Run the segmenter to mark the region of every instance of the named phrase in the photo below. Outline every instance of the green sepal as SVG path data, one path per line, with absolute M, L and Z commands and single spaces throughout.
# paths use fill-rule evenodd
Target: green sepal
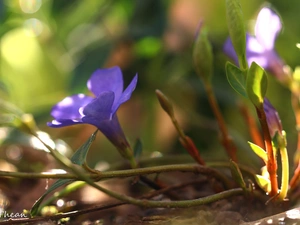
M 245 70 L 249 67 L 248 66 L 246 58 L 246 34 L 244 22 L 242 9 L 239 0 L 226 0 L 226 15 L 229 32 L 230 36 L 235 52 L 236 52 L 241 69 Z
M 88 151 L 89 150 L 91 145 L 95 139 L 97 134 L 98 130 L 96 130 L 85 143 L 81 146 L 80 147 L 73 155 L 70 160 L 71 160 L 72 163 L 79 165 L 83 165 L 86 160 L 86 158 Z
M 136 158 L 139 158 L 142 153 L 143 149 L 143 145 L 141 140 L 139 137 L 136 141 L 135 145 L 134 146 L 134 151 L 133 149 L 134 153 L 134 157 Z
M 266 95 L 267 87 L 267 76 L 265 70 L 256 63 L 254 61 L 251 65 L 250 69 L 248 71 L 246 84 L 246 88 L 248 97 L 257 108 L 262 108 L 263 104 L 264 96 Z
M 248 143 L 255 154 L 258 156 L 266 163 L 268 162 L 267 154 L 266 151 L 257 145 L 248 141 Z
M 238 93 L 244 97 L 247 98 L 246 83 L 246 76 L 244 72 L 233 64 L 229 62 L 227 62 L 226 65 L 226 73 L 227 79 L 232 88 Z

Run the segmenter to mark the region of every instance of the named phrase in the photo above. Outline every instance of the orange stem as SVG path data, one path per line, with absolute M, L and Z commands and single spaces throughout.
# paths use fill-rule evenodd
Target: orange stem
M 298 165 L 295 171 L 294 170 L 294 174 L 290 181 L 290 184 L 289 185 L 291 190 L 295 188 L 299 181 L 300 171 L 300 162 L 299 160 Z
M 300 130 L 299 132 L 300 124 L 300 116 L 299 99 L 299 94 L 295 93 L 292 93 L 291 98 L 292 105 L 295 116 L 296 124 L 296 126 L 298 134 L 297 150 L 295 154 L 295 158 L 294 160 L 295 166 L 298 163 L 300 163 L 299 161 L 300 157 Z
M 243 104 L 241 104 L 240 107 L 241 112 L 245 120 L 247 125 L 248 125 L 249 130 L 253 143 L 254 143 L 259 146 L 259 147 L 264 148 L 265 145 L 264 144 L 263 140 L 261 136 L 260 130 L 258 128 L 257 124 L 255 120 L 249 111 L 249 109 Z

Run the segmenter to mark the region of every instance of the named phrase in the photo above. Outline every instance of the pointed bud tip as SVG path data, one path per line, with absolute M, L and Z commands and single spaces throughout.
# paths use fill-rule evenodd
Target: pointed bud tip
M 160 104 L 163 109 L 170 117 L 174 117 L 174 112 L 172 104 L 170 101 L 161 91 L 157 89 L 156 91 L 155 89 L 155 92 L 159 101 Z

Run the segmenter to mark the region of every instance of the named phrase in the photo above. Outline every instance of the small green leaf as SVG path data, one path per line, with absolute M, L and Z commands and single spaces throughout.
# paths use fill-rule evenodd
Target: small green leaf
M 255 145 L 255 144 L 248 141 L 248 143 L 253 151 L 254 151 L 254 153 L 260 157 L 262 160 L 263 158 L 263 160 L 266 164 L 268 160 L 266 151 L 257 145 Z
M 246 187 L 245 180 L 244 182 L 243 176 L 238 166 L 234 161 L 230 160 L 230 168 L 233 179 L 239 184 L 242 189 L 246 191 L 247 188 Z
M 137 158 L 141 155 L 143 149 L 143 145 L 139 137 L 136 141 L 135 145 L 134 146 L 134 157 Z
M 39 211 L 39 207 L 44 198 L 51 192 L 60 187 L 62 187 L 61 186 L 74 181 L 75 180 L 69 179 L 62 179 L 58 180 L 54 183 L 53 184 L 39 199 L 35 202 L 30 211 L 31 216 L 33 216 L 37 215 Z
M 226 15 L 229 32 L 232 43 L 234 47 L 234 49 L 238 57 L 238 59 L 241 69 L 245 70 L 249 67 L 248 66 L 246 58 L 246 33 L 244 23 L 243 14 L 241 6 L 239 0 L 226 0 Z
M 263 100 L 267 90 L 267 77 L 266 73 L 263 68 L 258 65 L 257 63 L 253 62 L 251 65 L 250 69 L 248 70 L 246 86 L 248 97 L 257 108 L 261 108 L 263 103 Z
M 242 70 L 241 70 L 230 62 L 227 62 L 226 65 L 226 73 L 227 79 L 232 88 L 238 93 L 244 97 L 247 98 L 246 83 L 246 76 Z
M 270 193 L 271 191 L 271 184 L 270 180 L 263 176 L 259 175 L 256 174 L 255 177 L 257 183 L 266 193 Z
M 91 145 L 95 139 L 98 131 L 97 129 L 86 142 L 75 152 L 71 158 L 71 162 L 78 165 L 82 165 L 86 160 L 86 158 L 88 151 L 89 150 Z

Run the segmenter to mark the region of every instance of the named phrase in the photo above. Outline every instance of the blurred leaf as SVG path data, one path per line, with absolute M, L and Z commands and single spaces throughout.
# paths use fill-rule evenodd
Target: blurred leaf
M 136 141 L 135 145 L 134 146 L 134 156 L 135 158 L 139 158 L 139 157 L 141 154 L 143 150 L 143 145 L 139 137 Z
M 98 128 L 85 143 L 77 150 L 71 158 L 71 162 L 78 165 L 82 165 L 86 160 L 86 158 L 88 151 L 89 150 L 91 145 L 95 139 L 98 131 Z
M 247 93 L 249 98 L 255 106 L 259 108 L 262 107 L 264 97 L 266 93 L 267 89 L 267 77 L 266 73 L 263 68 L 258 65 L 257 63 L 253 62 L 251 65 L 250 69 L 248 71 L 246 85 Z
M 33 216 L 37 215 L 39 211 L 39 207 L 44 198 L 51 192 L 60 187 L 62 187 L 61 186 L 74 181 L 75 180 L 69 179 L 63 179 L 58 180 L 54 183 L 53 184 L 39 199 L 35 202 L 30 211 L 31 216 Z
M 163 1 L 157 0 L 144 0 L 142 1 L 138 0 L 133 1 L 135 4 L 135 6 L 133 14 L 129 25 L 129 29 L 128 34 L 135 39 L 139 39 L 146 36 L 160 36 L 163 34 L 166 23 L 166 18 L 164 5 Z
M 230 62 L 227 62 L 226 65 L 226 73 L 227 79 L 232 88 L 238 93 L 244 97 L 247 98 L 246 83 L 246 77 L 242 70 L 241 70 Z
M 267 193 L 269 193 L 271 190 L 271 185 L 270 180 L 263 176 L 259 175 L 255 175 L 255 177 L 256 181 L 261 188 Z
M 246 57 L 246 34 L 243 16 L 243 14 L 239 0 L 226 0 L 226 14 L 228 26 L 230 37 L 234 47 L 234 49 L 238 57 L 238 59 L 240 66 L 245 71 L 248 67 Z
M 103 16 L 106 6 L 111 4 L 111 1 L 99 1 L 91 0 L 81 1 L 75 0 L 77 1 L 71 1 L 70 4 L 64 4 L 64 10 L 60 10 L 58 15 L 57 13 L 56 18 L 56 20 L 59 22 L 63 21 L 63 23 L 60 23 L 58 27 L 58 33 L 59 31 L 61 38 L 62 36 L 65 40 L 67 38 L 71 31 L 79 25 L 84 23 L 88 23 L 96 19 L 97 16 Z M 57 9 L 60 6 L 56 4 L 56 5 L 53 6 Z M 60 5 L 62 4 L 61 2 Z
M 162 47 L 162 44 L 160 39 L 153 37 L 145 37 L 136 43 L 135 47 L 135 51 L 138 56 L 141 57 L 149 58 L 153 57 L 158 54 Z
M 9 100 L 23 110 L 27 112 L 39 111 L 42 106 L 46 106 L 53 103 L 51 101 L 55 102 L 60 94 L 59 92 L 64 88 L 65 83 L 65 72 L 61 70 L 55 65 L 46 53 L 45 46 L 42 46 L 37 37 L 35 37 L 33 31 L 26 29 L 25 31 L 23 27 L 19 27 L 6 32 L 5 34 L 1 39 L 0 45 L 1 51 L 0 60 L 1 80 L 6 86 L 9 91 Z M 34 25 L 31 20 L 31 25 Z
M 293 74 L 294 81 L 295 80 L 297 80 L 295 81 L 300 82 L 300 66 L 297 66 L 294 71 Z
M 15 115 L 11 114 L 0 114 L 0 127 L 3 126 L 10 126 L 14 124 L 16 118 Z
M 266 151 L 257 145 L 255 145 L 255 144 L 248 141 L 249 144 L 254 153 L 260 157 L 266 164 L 268 160 Z
M 23 113 L 24 115 L 23 111 L 18 108 L 18 107 L 11 103 L 2 99 L 0 99 L 0 112 L 10 113 L 11 114 L 15 115 L 19 117 L 22 117 Z

